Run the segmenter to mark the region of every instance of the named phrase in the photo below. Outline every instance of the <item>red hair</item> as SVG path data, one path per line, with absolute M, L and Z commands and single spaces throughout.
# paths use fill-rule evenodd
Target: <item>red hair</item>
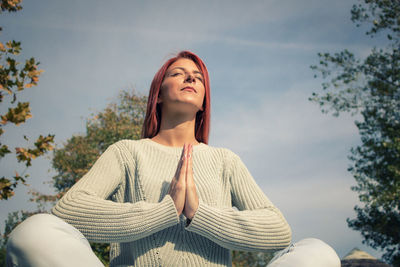
M 165 74 L 169 66 L 171 65 L 179 59 L 184 58 L 192 60 L 203 74 L 204 80 L 205 94 L 203 102 L 203 111 L 199 110 L 196 115 L 195 126 L 195 137 L 197 141 L 208 144 L 208 140 L 210 124 L 210 92 L 209 77 L 207 69 L 202 60 L 195 54 L 189 51 L 180 51 L 175 57 L 171 58 L 165 62 L 155 75 L 151 84 L 148 98 L 147 109 L 142 130 L 142 138 L 151 138 L 156 136 L 160 129 L 161 121 L 161 109 L 160 104 L 157 104 L 158 97 Z

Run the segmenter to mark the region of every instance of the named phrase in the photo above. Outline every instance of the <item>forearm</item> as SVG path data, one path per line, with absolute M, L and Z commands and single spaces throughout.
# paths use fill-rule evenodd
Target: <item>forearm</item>
M 291 238 L 291 229 L 279 210 L 272 206 L 254 210 L 250 210 L 238 211 L 231 208 L 221 209 L 209 206 L 201 202 L 198 209 L 190 224 L 185 229 L 201 235 L 226 248 L 233 250 L 258 251 L 265 251 L 278 250 L 286 247 L 290 244 Z
M 130 242 L 147 236 L 179 223 L 179 217 L 175 208 L 173 201 L 169 195 L 166 195 L 162 201 L 158 203 L 150 203 L 143 201 L 135 203 L 119 203 L 108 200 L 101 199 L 89 192 L 78 191 L 68 194 L 62 198 L 52 210 L 53 214 L 63 219 L 81 231 L 89 241 L 100 242 Z

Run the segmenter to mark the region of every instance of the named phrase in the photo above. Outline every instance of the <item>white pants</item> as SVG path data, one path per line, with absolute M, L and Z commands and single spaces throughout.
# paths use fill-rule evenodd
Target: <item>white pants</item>
M 6 267 L 10 267 L 14 266 L 25 267 L 104 267 L 104 266 L 93 252 L 87 240 L 76 228 L 53 215 L 49 214 L 37 214 L 28 218 L 14 229 L 11 234 L 8 241 L 7 246 Z M 267 266 L 270 267 L 341 267 L 340 259 L 332 248 L 321 240 L 311 238 L 307 238 L 296 243 L 281 251 L 277 252 L 272 260 Z
M 283 250 L 277 252 L 274 257 L 267 266 L 268 267 L 312 267 L 340 267 L 341 263 L 340 259 L 336 253 L 334 249 L 324 242 L 318 239 L 314 238 L 307 238 L 301 240 L 298 242 L 291 245 Z
M 7 245 L 6 267 L 18 266 L 23 267 L 90 267 L 105 267 L 91 249 L 90 245 L 86 238 L 76 228 L 53 215 L 49 214 L 37 214 L 28 218 L 14 229 L 10 235 Z

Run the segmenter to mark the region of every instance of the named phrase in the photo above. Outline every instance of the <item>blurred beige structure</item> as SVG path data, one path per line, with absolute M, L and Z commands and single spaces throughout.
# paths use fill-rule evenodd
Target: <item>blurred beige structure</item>
M 355 248 L 341 260 L 341 266 L 344 267 L 391 267 L 391 266 L 383 262 L 378 260 L 366 252 L 358 249 L 359 248 Z

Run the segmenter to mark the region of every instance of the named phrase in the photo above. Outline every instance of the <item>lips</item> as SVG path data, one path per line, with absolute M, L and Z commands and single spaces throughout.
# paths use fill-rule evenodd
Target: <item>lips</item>
M 180 90 L 191 91 L 197 93 L 197 91 L 192 87 L 185 87 Z

